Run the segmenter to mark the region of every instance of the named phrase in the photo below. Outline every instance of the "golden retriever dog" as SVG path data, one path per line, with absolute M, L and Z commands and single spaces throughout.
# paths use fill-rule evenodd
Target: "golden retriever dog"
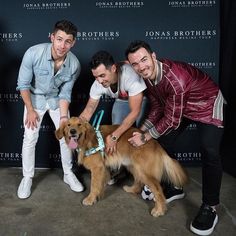
M 77 117 L 71 117 L 68 121 L 63 123 L 55 133 L 57 139 L 65 138 L 66 142 L 71 149 L 78 149 L 78 164 L 82 164 L 87 169 L 91 171 L 91 180 L 90 193 L 83 201 L 83 205 L 91 205 L 95 203 L 99 197 L 101 197 L 109 179 L 109 174 L 108 167 L 113 168 L 118 168 L 122 165 L 126 167 L 129 172 L 133 175 L 134 181 L 133 186 L 124 186 L 123 188 L 126 192 L 133 193 L 140 193 L 144 185 L 148 185 L 155 197 L 155 205 L 150 214 L 156 217 L 163 215 L 166 211 L 166 200 L 161 187 L 160 182 L 162 179 L 180 187 L 186 183 L 188 178 L 185 171 L 177 161 L 169 157 L 167 154 L 157 141 L 153 139 L 149 141 L 145 144 L 139 147 L 133 147 L 128 141 L 134 131 L 139 131 L 135 128 L 130 128 L 117 140 L 117 151 L 111 155 L 106 154 L 104 155 L 99 151 L 93 154 L 87 156 L 85 155 L 86 151 L 98 146 L 97 136 L 94 128 L 87 122 L 83 121 Z M 100 125 L 100 131 L 104 139 L 116 129 L 118 125 Z

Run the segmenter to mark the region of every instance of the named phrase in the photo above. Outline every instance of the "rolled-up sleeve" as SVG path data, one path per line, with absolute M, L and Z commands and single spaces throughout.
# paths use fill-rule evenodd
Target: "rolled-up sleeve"
M 26 90 L 30 89 L 31 85 L 31 83 L 33 76 L 33 68 L 31 54 L 30 49 L 28 49 L 25 53 L 23 57 L 21 65 L 19 71 L 17 82 L 17 90 Z

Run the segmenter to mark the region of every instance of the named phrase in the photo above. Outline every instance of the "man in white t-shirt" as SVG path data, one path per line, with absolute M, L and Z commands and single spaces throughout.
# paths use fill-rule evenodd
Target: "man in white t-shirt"
M 143 93 L 146 88 L 146 86 L 143 80 L 133 69 L 128 63 L 122 63 L 116 64 L 112 56 L 107 51 L 98 51 L 92 58 L 90 65 L 95 80 L 90 89 L 90 97 L 84 110 L 79 117 L 88 121 L 89 121 L 94 113 L 98 105 L 102 95 L 107 95 L 115 99 L 112 111 L 112 124 L 120 124 L 114 132 L 107 136 L 105 142 L 106 148 L 106 152 L 111 154 L 116 151 L 116 145 L 117 141 L 122 134 L 136 122 L 136 125 L 139 126 L 143 116 L 146 100 L 144 97 Z

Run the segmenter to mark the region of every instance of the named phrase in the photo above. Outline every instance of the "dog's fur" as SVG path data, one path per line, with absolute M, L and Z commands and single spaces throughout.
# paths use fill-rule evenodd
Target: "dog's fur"
M 135 128 L 128 129 L 118 140 L 117 145 L 117 152 L 112 155 L 105 154 L 103 158 L 100 152 L 98 152 L 86 157 L 84 155 L 85 151 L 98 145 L 94 128 L 87 122 L 85 122 L 76 117 L 72 117 L 66 122 L 61 125 L 59 129 L 55 131 L 57 139 L 65 138 L 67 144 L 69 144 L 71 138 L 76 139 L 76 141 L 80 150 L 78 154 L 78 164 L 82 164 L 86 168 L 91 171 L 91 186 L 89 195 L 83 200 L 83 205 L 93 205 L 102 194 L 109 178 L 109 172 L 107 167 L 118 168 L 122 165 L 125 166 L 134 177 L 134 184 L 131 186 L 125 186 L 123 187 L 126 192 L 133 193 L 140 193 L 144 184 L 149 186 L 155 197 L 155 205 L 151 212 L 152 215 L 156 217 L 164 214 L 166 210 L 166 202 L 160 182 L 163 178 L 173 184 L 180 187 L 186 184 L 188 178 L 185 171 L 177 161 L 169 157 L 162 147 L 158 143 L 157 141 L 152 139 L 145 144 L 139 147 L 134 147 L 128 142 L 128 138 L 132 137 L 132 133 L 139 130 Z M 104 139 L 108 135 L 112 133 L 117 127 L 116 125 L 101 125 L 100 130 Z

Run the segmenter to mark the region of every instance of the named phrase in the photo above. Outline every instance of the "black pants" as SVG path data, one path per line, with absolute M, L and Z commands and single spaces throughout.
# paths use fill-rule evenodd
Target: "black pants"
M 220 146 L 223 133 L 223 128 L 219 128 L 213 125 L 210 125 L 199 122 L 195 122 L 197 126 L 199 133 L 199 143 L 201 148 L 202 156 L 202 199 L 203 203 L 213 206 L 219 204 L 219 200 L 221 184 L 222 174 L 222 167 L 220 155 Z M 159 142 L 171 157 L 174 158 L 174 144 L 177 138 L 185 129 L 189 124 L 193 122 L 187 119 L 183 119 L 178 129 L 172 131 L 166 135 L 161 136 L 158 140 Z

